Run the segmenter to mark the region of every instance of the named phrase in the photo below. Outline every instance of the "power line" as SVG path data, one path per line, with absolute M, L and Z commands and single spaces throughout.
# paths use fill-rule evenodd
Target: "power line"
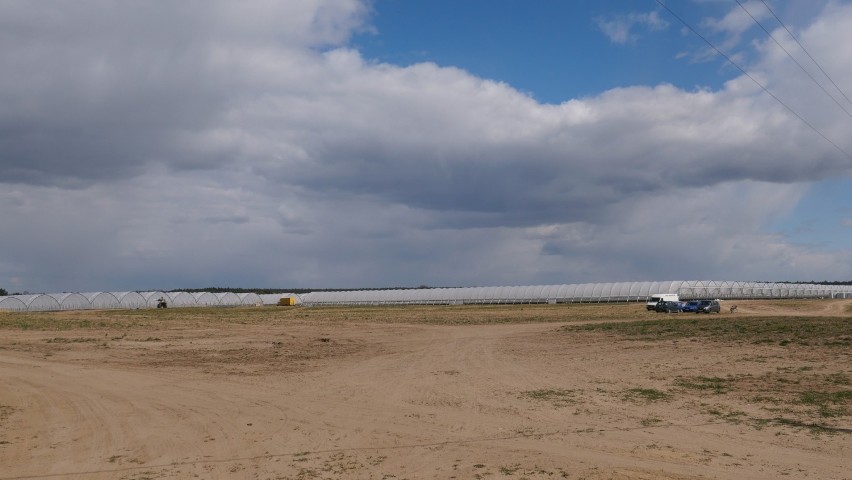
M 852 160 L 852 155 L 846 151 L 830 139 L 813 125 L 775 95 L 765 86 L 756 79 L 730 57 L 723 52 L 682 18 L 673 11 L 661 0 L 655 0 L 657 4 L 667 11 L 687 28 L 704 41 L 709 46 L 754 83 L 792 114 L 796 117 L 846 157 Z
M 823 85 L 819 82 L 801 65 L 796 58 L 792 56 L 788 50 L 771 34 L 767 28 L 756 19 L 742 3 L 741 0 L 736 0 L 737 3 L 744 12 L 766 33 L 768 37 L 772 39 L 785 53 L 816 85 L 844 111 L 848 116 L 852 117 L 852 114 L 832 95 L 827 91 Z
M 790 36 L 800 47 L 814 63 L 819 69 L 849 103 L 852 104 L 852 101 L 840 87 L 835 82 L 831 77 L 820 65 L 817 61 L 790 30 L 786 25 L 776 14 L 764 0 L 761 1 L 767 9 L 784 28 Z

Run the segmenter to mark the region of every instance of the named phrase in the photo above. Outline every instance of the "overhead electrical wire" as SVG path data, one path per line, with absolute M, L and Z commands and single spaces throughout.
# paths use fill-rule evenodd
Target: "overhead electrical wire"
M 802 66 L 799 62 L 771 33 L 765 26 L 758 21 L 746 7 L 742 4 L 741 0 L 736 0 L 736 2 L 745 13 L 766 33 L 769 38 L 773 40 L 798 67 L 833 101 L 837 104 L 842 111 L 852 118 L 852 114 L 831 94 L 826 89 L 809 71 Z
M 654 0 L 659 5 L 697 36 L 703 40 L 707 45 L 731 64 L 783 107 L 831 145 L 839 152 L 851 160 L 852 160 L 852 155 L 824 134 L 811 123 L 794 110 L 738 64 L 729 56 L 723 52 L 681 17 L 668 7 L 663 0 Z
M 832 84 L 851 105 L 852 101 L 823 68 L 785 24 L 764 0 L 761 0 L 765 7 L 784 28 L 790 36 L 799 46 L 813 62 Z

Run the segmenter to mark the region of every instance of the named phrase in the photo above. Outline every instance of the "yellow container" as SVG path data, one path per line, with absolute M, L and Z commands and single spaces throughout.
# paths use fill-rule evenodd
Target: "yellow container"
M 279 306 L 294 306 L 296 303 L 296 299 L 293 297 L 281 297 L 278 303 Z

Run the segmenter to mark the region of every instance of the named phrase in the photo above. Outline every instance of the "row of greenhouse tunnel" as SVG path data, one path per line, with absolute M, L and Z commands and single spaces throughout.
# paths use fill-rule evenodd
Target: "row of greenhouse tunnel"
M 0 297 L 0 310 L 21 311 L 80 310 L 93 309 L 130 309 L 153 308 L 163 299 L 169 307 L 255 306 L 264 304 L 261 297 L 255 293 L 209 292 L 170 292 L 152 291 L 140 292 L 131 291 L 127 292 L 99 292 L 17 295 Z
M 644 302 L 652 295 L 663 293 L 677 293 L 681 300 L 705 299 L 852 298 L 852 285 L 833 285 L 731 281 L 669 281 L 663 282 L 631 282 L 489 287 L 470 287 L 335 291 L 317 291 L 301 294 L 283 292 L 279 294 L 266 294 L 222 292 L 167 292 L 157 291 L 135 292 L 99 292 L 0 296 L 0 310 L 15 311 L 30 311 L 155 308 L 162 298 L 169 307 L 213 307 L 277 305 L 281 304 L 311 306 L 337 305 L 426 305 L 571 303 L 620 302 Z M 280 302 L 283 297 L 293 301 Z
M 835 285 L 733 281 L 704 281 L 626 282 L 492 287 L 434 288 L 414 289 L 311 292 L 298 296 L 298 303 L 311 306 L 328 305 L 448 304 L 523 304 L 546 303 L 645 302 L 652 295 L 663 293 L 677 293 L 681 300 L 706 299 L 762 299 L 803 298 L 852 298 L 852 285 Z

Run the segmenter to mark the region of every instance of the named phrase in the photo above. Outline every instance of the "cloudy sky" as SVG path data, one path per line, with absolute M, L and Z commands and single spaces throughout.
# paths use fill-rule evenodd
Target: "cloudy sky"
M 852 269 L 852 2 L 837 0 L 616 0 L 612 1 L 428 0 L 298 0 L 216 1 L 0 0 L 0 287 L 13 291 L 41 292 L 229 287 L 290 287 L 482 286 L 659 280 L 850 280 Z

